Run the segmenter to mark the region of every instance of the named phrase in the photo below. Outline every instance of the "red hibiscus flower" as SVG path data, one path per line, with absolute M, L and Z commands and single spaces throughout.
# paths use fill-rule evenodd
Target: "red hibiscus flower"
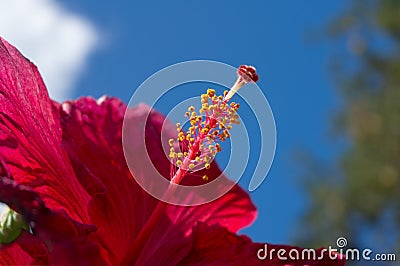
M 164 153 L 161 141 L 161 130 L 167 130 L 167 135 L 173 137 L 175 130 L 171 125 L 163 126 L 165 118 L 160 114 L 144 105 L 131 109 L 117 99 L 108 97 L 97 100 L 87 97 L 61 104 L 52 101 L 36 67 L 4 40 L 0 38 L 0 200 L 23 217 L 30 229 L 24 231 L 11 243 L 2 245 L 0 252 L 0 265 L 7 265 L 172 265 L 344 265 L 344 260 L 331 260 L 326 252 L 322 260 L 280 260 L 274 257 L 262 262 L 256 255 L 265 245 L 252 242 L 248 237 L 235 235 L 238 230 L 250 224 L 256 218 L 256 209 L 245 192 L 237 184 L 225 195 L 207 204 L 188 207 L 165 204 L 156 220 L 150 218 L 159 201 L 148 194 L 138 185 L 127 165 L 122 145 L 122 129 L 125 112 L 127 117 L 125 123 L 129 137 L 128 153 L 134 166 L 133 172 L 136 178 L 150 180 L 148 171 L 141 155 L 147 150 L 158 171 L 166 178 L 170 178 L 170 162 Z M 199 172 L 209 177 L 208 182 L 220 176 L 221 172 L 215 163 L 211 163 L 210 168 Z M 184 180 L 190 186 L 198 183 L 198 177 L 188 173 Z M 270 248 L 302 251 L 297 247 L 268 245 Z M 232 185 L 231 181 L 223 177 L 222 187 Z M 146 228 L 150 228 L 144 238 L 138 237 Z M 148 221 L 152 220 L 153 226 L 149 227 Z M 144 138 L 146 147 L 140 143 Z

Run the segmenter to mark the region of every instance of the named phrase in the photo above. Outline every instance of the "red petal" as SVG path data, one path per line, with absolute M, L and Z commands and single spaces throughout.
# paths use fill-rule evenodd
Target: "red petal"
M 196 253 L 195 247 L 191 250 L 193 244 L 192 235 L 195 234 L 195 226 L 199 221 L 209 226 L 215 225 L 224 227 L 226 231 L 234 232 L 252 222 L 256 215 L 256 211 L 245 192 L 241 190 L 237 185 L 236 187 L 219 199 L 204 205 L 186 207 L 182 206 L 168 205 L 165 216 L 160 219 L 159 225 L 155 228 L 142 251 L 136 263 L 139 265 L 151 265 L 155 263 L 154 259 L 156 258 L 168 265 L 176 265 L 178 259 L 183 259 L 183 257 L 191 252 Z
M 16 241 L 10 245 L 6 246 L 2 246 L 0 250 L 0 265 L 30 265 L 33 261 L 32 257 L 27 253 L 21 249 L 21 248 Z
M 156 200 L 150 196 L 139 187 L 133 178 L 126 164 L 122 148 L 121 138 L 123 117 L 127 106 L 116 98 L 103 98 L 100 102 L 88 97 L 62 104 L 61 117 L 62 126 L 64 134 L 63 138 L 64 146 L 70 157 L 82 185 L 92 197 L 89 204 L 89 213 L 91 222 L 96 225 L 98 229 L 97 234 L 102 244 L 108 251 L 108 255 L 113 264 L 119 264 L 126 255 L 129 248 L 156 204 Z
M 85 209 L 88 196 L 82 189 L 75 177 L 67 156 L 61 146 L 61 138 L 62 134 L 59 122 L 59 115 L 55 111 L 53 104 L 49 97 L 45 86 L 35 66 L 19 53 L 16 49 L 4 40 L 0 38 L 0 154 L 6 161 L 15 180 L 21 183 L 35 188 L 45 202 L 48 207 L 56 209 L 63 209 L 74 218 L 81 221 L 87 221 L 87 213 Z
M 48 251 L 44 244 L 36 237 L 27 232 L 23 232 L 19 238 L 11 244 L 1 247 L 0 256 L 0 265 L 48 265 Z

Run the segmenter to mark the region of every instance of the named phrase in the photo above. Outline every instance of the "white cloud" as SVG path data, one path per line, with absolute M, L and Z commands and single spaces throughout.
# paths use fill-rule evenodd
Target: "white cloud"
M 66 10 L 58 3 L 54 0 L 0 0 L 0 35 L 18 48 L 23 54 L 37 65 L 43 77 L 52 98 L 58 100 L 64 100 L 71 97 L 72 90 L 77 79 L 84 67 L 89 54 L 94 50 L 99 42 L 99 34 L 95 28 L 88 20 L 81 16 Z

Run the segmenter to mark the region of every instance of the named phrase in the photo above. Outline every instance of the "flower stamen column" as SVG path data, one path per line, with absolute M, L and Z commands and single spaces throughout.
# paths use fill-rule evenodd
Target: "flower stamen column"
M 244 85 L 249 82 L 258 82 L 258 76 L 254 67 L 250 66 L 242 65 L 237 70 L 238 77 L 235 83 L 229 91 L 225 91 L 223 96 L 216 96 L 214 89 L 208 89 L 206 93 L 201 95 L 201 99 L 202 107 L 199 111 L 199 116 L 195 111 L 194 107 L 191 105 L 185 115 L 189 119 L 190 125 L 188 130 L 184 131 L 178 122 L 177 126 L 178 135 L 176 139 L 169 139 L 170 150 L 169 157 L 171 161 L 171 175 L 170 184 L 164 198 L 167 199 L 174 194 L 176 186 L 180 184 L 187 173 L 197 171 L 201 169 L 209 169 L 212 158 L 221 150 L 220 141 L 224 141 L 230 137 L 229 131 L 233 124 L 239 124 L 239 117 L 237 114 L 239 104 L 232 102 L 228 104 L 233 95 Z M 146 242 L 165 210 L 167 203 L 163 201 L 160 201 L 142 230 L 135 240 L 133 247 L 132 246 L 131 262 L 135 262 Z M 208 175 L 203 175 L 203 180 L 208 181 Z

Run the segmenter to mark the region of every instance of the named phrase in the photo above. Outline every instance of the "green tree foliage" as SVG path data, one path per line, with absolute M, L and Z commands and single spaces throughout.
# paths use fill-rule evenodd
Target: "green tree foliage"
M 316 161 L 308 170 L 306 186 L 310 197 L 310 206 L 299 234 L 301 242 L 309 244 L 335 246 L 337 237 L 344 236 L 349 240 L 349 247 L 370 248 L 377 252 L 395 252 L 400 262 L 400 237 L 400 0 L 377 0 L 373 1 L 361 0 L 353 1 L 350 8 L 329 26 L 330 37 L 335 44 L 345 44 L 346 53 L 333 56 L 332 61 L 334 78 L 343 100 L 343 107 L 334 120 L 334 126 L 338 134 L 346 139 L 348 144 L 343 153 L 334 163 L 323 168 Z M 379 265 L 393 265 L 383 263 Z M 364 265 L 361 261 L 359 265 Z

